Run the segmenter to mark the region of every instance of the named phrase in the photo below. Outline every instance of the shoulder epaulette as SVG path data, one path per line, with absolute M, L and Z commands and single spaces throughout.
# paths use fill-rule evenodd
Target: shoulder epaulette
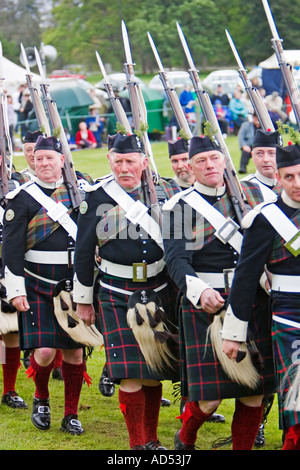
M 83 190 L 86 192 L 91 192 L 95 191 L 101 187 L 102 187 L 114 178 L 111 174 L 109 175 L 92 185 L 87 185 L 83 187 Z
M 274 204 L 275 201 L 265 201 L 257 205 L 245 215 L 242 221 L 242 228 L 245 229 L 249 228 L 252 224 L 258 214 L 260 214 L 261 210 L 266 206 L 270 204 Z
M 191 185 L 191 187 L 177 193 L 171 198 L 165 202 L 163 206 L 163 210 L 172 210 L 182 197 L 184 195 L 188 194 L 194 190 L 194 189 Z
M 11 191 L 8 192 L 5 197 L 6 199 L 10 200 L 14 199 L 14 198 L 21 190 L 25 189 L 29 186 L 35 183 L 35 181 L 34 180 L 30 180 L 25 183 L 17 187 Z

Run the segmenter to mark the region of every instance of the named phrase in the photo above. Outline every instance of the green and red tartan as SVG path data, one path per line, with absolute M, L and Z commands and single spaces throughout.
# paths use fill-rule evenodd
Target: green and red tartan
M 51 218 L 47 216 L 47 212 L 45 208 L 41 207 L 37 214 L 33 218 L 28 224 L 26 244 L 26 251 L 30 249 L 34 246 L 39 242 L 43 240 L 48 236 L 55 230 L 61 226 L 58 222 L 54 222 Z M 51 198 L 57 203 L 62 202 L 68 209 L 69 216 L 73 209 L 71 203 L 70 196 L 64 183 L 52 193 Z
M 116 292 L 111 289 L 100 287 L 99 291 L 100 311 L 100 329 L 103 336 L 106 356 L 106 360 L 109 376 L 116 381 L 127 378 L 134 379 L 178 380 L 179 376 L 178 361 L 174 362 L 174 369 L 166 370 L 162 375 L 157 375 L 150 372 L 137 342 L 136 341 L 131 329 L 127 326 L 127 306 L 129 295 Z M 102 276 L 102 281 L 106 284 L 133 292 L 139 289 L 153 289 L 162 285 L 168 280 L 168 285 L 157 293 L 161 299 L 165 311 L 173 323 L 177 292 L 174 286 L 164 272 L 159 275 L 146 283 L 136 283 L 106 275 Z M 172 325 L 167 324 L 168 328 L 172 331 Z
M 180 352 L 184 351 L 184 357 L 180 357 L 180 365 L 182 380 L 182 393 L 188 396 L 189 401 L 210 400 L 217 400 L 231 398 L 246 397 L 252 395 L 263 395 L 274 393 L 276 387 L 275 382 L 272 351 L 270 332 L 266 326 L 266 322 L 262 315 L 266 315 L 266 309 L 265 300 L 261 299 L 261 305 L 258 304 L 255 309 L 256 314 L 248 326 L 256 340 L 256 344 L 264 361 L 264 368 L 261 372 L 261 382 L 254 391 L 245 386 L 242 386 L 230 380 L 222 368 L 218 360 L 215 356 L 210 342 L 207 338 L 207 330 L 213 319 L 213 315 L 208 314 L 201 309 L 197 309 L 190 303 L 186 297 L 183 297 L 182 304 L 181 337 Z M 228 295 L 221 292 L 224 299 L 226 299 Z
M 278 233 L 276 233 L 273 244 L 272 252 L 270 257 L 268 261 L 268 264 L 275 264 L 284 260 L 294 255 L 284 246 L 285 242 Z M 291 222 L 295 224 L 296 227 L 300 228 L 300 212 L 298 209 L 296 213 L 291 219 Z
M 20 345 L 21 349 L 31 349 L 43 347 L 66 349 L 75 349 L 83 346 L 72 340 L 68 334 L 61 328 L 56 319 L 53 306 L 53 292 L 55 285 L 35 278 L 25 273 L 25 283 L 28 302 L 31 308 L 26 312 L 19 313 L 19 329 Z M 72 269 L 67 269 L 60 266 L 48 265 L 48 271 L 49 279 L 57 279 L 72 278 Z M 31 267 L 34 265 L 27 265 Z
M 292 357 L 299 347 L 300 335 L 300 329 L 293 326 L 288 326 L 276 321 L 272 321 L 272 327 L 273 345 L 274 353 L 277 369 L 279 389 L 278 397 L 280 425 L 281 429 L 287 429 L 295 425 L 300 423 L 300 413 L 298 413 L 284 409 L 283 403 L 288 388 L 291 382 L 291 373 L 294 372 L 294 368 L 291 368 L 292 362 Z M 273 291 L 271 307 L 274 315 L 299 323 L 300 299 L 300 294 L 281 294 Z

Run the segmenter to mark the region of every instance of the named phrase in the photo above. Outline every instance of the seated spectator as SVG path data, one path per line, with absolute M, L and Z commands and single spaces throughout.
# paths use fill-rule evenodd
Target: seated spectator
M 216 100 L 219 100 L 223 106 L 228 106 L 229 104 L 230 99 L 228 95 L 225 92 L 224 94 L 223 88 L 221 84 L 219 84 L 216 88 L 216 90 L 214 94 L 212 95 L 211 100 L 211 101 L 213 105 L 216 103 Z
M 97 147 L 97 143 L 93 133 L 87 128 L 87 124 L 84 120 L 79 123 L 79 129 L 75 137 L 75 142 L 77 146 L 79 149 L 90 148 L 95 148 Z
M 181 106 L 182 106 L 187 117 L 188 122 L 196 122 L 195 103 L 195 97 L 192 91 L 191 92 L 191 87 L 187 84 L 184 89 L 181 93 L 179 99 Z
M 238 134 L 237 133 L 243 122 L 247 121 L 248 119 L 249 112 L 241 99 L 242 93 L 241 89 L 238 86 L 235 91 L 233 96 L 230 101 L 229 106 L 230 112 L 231 110 L 232 119 L 234 126 L 235 133 Z
M 226 110 L 224 109 L 220 100 L 216 100 L 214 106 L 213 105 L 215 112 L 220 128 L 222 133 L 224 137 L 227 137 L 228 131 L 228 121 L 226 115 Z
M 275 128 L 277 128 L 277 121 L 280 120 L 284 122 L 288 119 L 288 115 L 283 110 L 283 101 L 278 92 L 274 90 L 271 94 L 266 96 L 265 99 L 265 104 Z
M 97 148 L 100 148 L 102 145 L 102 135 L 104 128 L 104 118 L 101 118 L 98 112 L 98 108 L 97 105 L 90 105 L 89 108 L 90 115 L 86 120 L 86 121 L 88 128 L 93 134 L 96 140 L 97 144 Z

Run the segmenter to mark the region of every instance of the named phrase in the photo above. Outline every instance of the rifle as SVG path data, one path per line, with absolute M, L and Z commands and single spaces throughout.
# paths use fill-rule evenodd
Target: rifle
M 240 58 L 229 32 L 225 30 L 230 45 L 233 53 L 237 62 L 239 69 L 238 71 L 241 79 L 247 92 L 252 105 L 255 111 L 260 122 L 261 127 L 265 131 L 269 130 L 274 132 L 275 130 L 273 123 L 267 110 L 260 94 L 257 88 L 253 87 L 252 84 L 247 75 L 247 72 Z
M 70 149 L 68 143 L 55 101 L 50 98 L 49 87 L 46 82 L 42 65 L 39 54 L 35 47 L 35 54 L 39 71 L 41 78 L 41 90 L 45 106 L 52 131 L 58 132 L 56 131 L 59 130 L 59 136 L 62 146 L 62 150 L 65 157 L 64 166 L 62 171 L 65 183 L 69 192 L 73 208 L 78 209 L 82 200 L 80 192 L 77 183 L 77 179 Z
M 23 58 L 23 62 L 25 66 L 26 72 L 26 79 L 30 93 L 36 116 L 40 130 L 48 136 L 52 135 L 51 134 L 50 127 L 40 95 L 36 87 L 33 86 L 32 77 L 30 69 L 25 50 L 22 43 L 20 45 Z
M 186 140 L 190 140 L 192 137 L 192 133 L 189 126 L 181 105 L 177 94 L 175 90 L 171 86 L 168 79 L 167 74 L 164 69 L 163 65 L 153 40 L 149 32 L 148 33 L 148 38 L 153 52 L 158 66 L 159 72 L 159 76 L 169 100 L 173 110 L 176 119 L 182 131 L 185 135 Z
M 7 144 L 11 154 L 10 173 L 11 177 L 12 165 L 12 158 L 13 152 L 11 140 L 9 132 L 8 118 L 7 111 L 7 97 L 3 89 L 3 83 L 4 79 L 2 67 L 2 45 L 0 41 L 0 154 L 2 158 L 0 168 L 0 203 L 3 207 L 5 197 L 9 190 L 8 185 L 8 177 L 6 161 L 6 154 Z
M 278 64 L 281 70 L 287 90 L 291 103 L 295 116 L 297 123 L 299 129 L 300 127 L 300 95 L 298 87 L 293 74 L 292 67 L 290 64 L 288 64 L 284 56 L 284 51 L 282 45 L 282 40 L 279 36 L 277 30 L 270 8 L 267 0 L 262 0 L 265 11 L 272 35 L 273 36 L 271 42 L 277 58 Z
M 177 28 L 182 45 L 190 68 L 188 71 L 193 84 L 194 90 L 198 99 L 205 118 L 209 122 L 212 127 L 215 139 L 217 141 L 226 160 L 226 168 L 224 176 L 227 186 L 228 193 L 231 199 L 235 213 L 240 224 L 242 219 L 247 212 L 245 201 L 245 197 L 239 181 L 228 149 L 226 145 L 208 93 L 204 90 L 201 84 L 198 72 L 195 66 L 189 49 L 181 28 L 177 22 Z
M 122 32 L 126 63 L 124 63 L 124 69 L 126 76 L 130 101 L 131 105 L 134 128 L 135 132 L 140 133 L 145 148 L 145 152 L 151 163 L 153 168 L 156 184 L 159 178 L 154 159 L 147 131 L 147 112 L 143 96 L 139 85 L 135 79 L 134 72 L 134 65 L 132 61 L 129 39 L 124 21 L 122 21 Z M 157 206 L 158 202 L 152 173 L 148 165 L 144 172 L 144 183 L 148 186 L 149 196 L 149 201 L 151 206 Z
M 117 121 L 124 127 L 124 132 L 131 134 L 132 130 L 129 121 L 120 101 L 115 95 L 111 84 L 107 75 L 102 61 L 100 56 L 96 50 L 97 60 L 104 78 L 104 85 L 113 109 L 116 116 Z

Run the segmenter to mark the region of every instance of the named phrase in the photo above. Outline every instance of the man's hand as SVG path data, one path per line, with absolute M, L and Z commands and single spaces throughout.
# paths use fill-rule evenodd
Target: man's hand
M 219 309 L 223 307 L 225 302 L 219 292 L 211 288 L 209 288 L 204 290 L 200 298 L 200 300 L 201 308 L 206 312 L 210 314 L 212 314 L 216 313 Z
M 223 343 L 222 350 L 231 360 L 236 361 L 237 356 L 240 346 L 241 343 L 237 341 L 225 340 L 223 340 Z
M 20 296 L 18 296 L 12 299 L 11 302 L 14 307 L 20 312 L 29 310 L 30 307 L 26 296 L 24 295 Z
M 79 318 L 88 326 L 90 326 L 95 323 L 95 312 L 94 308 L 92 304 L 77 304 L 77 307 L 76 312 Z

